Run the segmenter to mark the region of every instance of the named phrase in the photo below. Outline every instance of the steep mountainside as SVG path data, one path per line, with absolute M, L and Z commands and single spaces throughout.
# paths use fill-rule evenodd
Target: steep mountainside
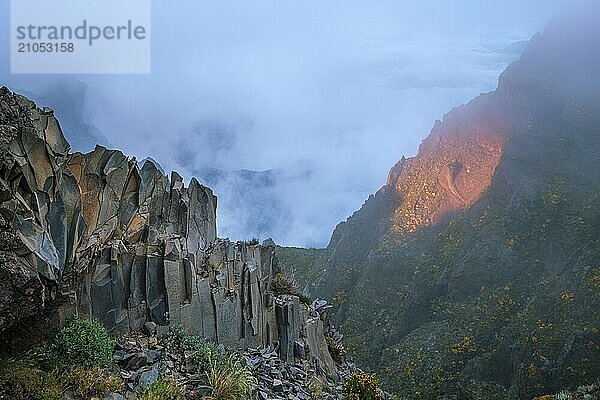
M 600 45 L 599 8 L 592 12 L 555 22 L 531 41 L 520 60 L 509 66 L 500 78 L 498 88 L 448 113 L 423 142 L 416 157 L 400 160 L 391 170 L 386 184 L 346 221 L 337 226 L 327 249 L 316 259 L 285 248 L 283 258 L 301 283 L 309 283 L 306 277 L 321 274 L 320 281 L 309 287 L 313 294 L 332 299 L 337 303 L 337 318 L 357 359 L 382 374 L 390 389 L 408 398 L 433 399 L 444 395 L 467 399 L 525 399 L 600 378 Z

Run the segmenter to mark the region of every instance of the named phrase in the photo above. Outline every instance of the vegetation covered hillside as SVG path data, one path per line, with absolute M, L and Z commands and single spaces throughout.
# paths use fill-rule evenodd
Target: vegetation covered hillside
M 295 270 L 297 281 L 324 269 L 322 280 L 313 287 L 314 295 L 333 299 L 337 307 L 336 318 L 357 361 L 380 373 L 388 389 L 407 399 L 461 398 L 466 399 L 527 399 L 593 382 L 600 377 L 600 44 L 599 11 L 552 23 L 543 34 L 534 38 L 520 60 L 503 72 L 497 89 L 453 110 L 437 123 L 415 158 L 403 159 L 392 170 L 385 186 L 347 221 L 339 224 L 319 263 L 305 264 L 306 256 L 286 252 L 288 268 Z

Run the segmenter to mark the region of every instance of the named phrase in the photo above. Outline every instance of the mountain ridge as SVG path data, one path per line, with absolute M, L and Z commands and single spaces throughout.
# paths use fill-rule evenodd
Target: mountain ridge
M 310 293 L 336 302 L 336 319 L 358 361 L 383 375 L 387 386 L 402 396 L 418 399 L 461 398 L 526 399 L 598 379 L 600 372 L 594 360 L 599 358 L 599 305 L 600 222 L 599 197 L 600 70 L 598 8 L 550 23 L 543 34 L 534 36 L 521 57 L 501 74 L 497 89 L 449 111 L 423 142 L 416 157 L 402 158 L 390 171 L 385 185 L 354 214 L 336 227 L 328 247 L 310 259 L 299 251 L 279 252 L 300 283 L 307 284 Z M 319 276 L 319 281 L 312 284 L 302 276 Z

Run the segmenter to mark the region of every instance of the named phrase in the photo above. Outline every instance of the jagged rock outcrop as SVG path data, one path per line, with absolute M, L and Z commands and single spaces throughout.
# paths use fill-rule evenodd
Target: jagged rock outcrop
M 39 104 L 50 105 L 60 120 L 62 130 L 73 151 L 89 152 L 94 149 L 96 145 L 110 146 L 110 142 L 93 121 L 92 108 L 97 114 L 99 109 L 105 112 L 109 110 L 108 101 L 97 91 L 83 82 L 66 77 L 53 80 L 46 85 L 40 86 L 30 91 L 16 87 L 12 89 Z
M 12 340 L 31 317 L 39 315 L 61 322 L 75 314 L 97 318 L 114 334 L 139 330 L 149 321 L 164 331 L 171 325 L 182 325 L 192 333 L 235 349 L 278 347 L 282 359 L 292 363 L 297 356 L 312 358 L 322 373 L 335 376 L 336 370 L 324 340 L 322 323 L 318 313 L 291 296 L 275 298 L 270 289 L 272 279 L 279 270 L 273 242 L 261 245 L 216 238 L 216 199 L 211 190 L 192 178 L 188 187 L 175 171 L 169 180 L 150 159 L 141 164 L 117 151 L 98 146 L 90 154 L 69 153 L 70 148 L 51 109 L 41 109 L 24 97 L 2 88 L 0 94 L 0 272 L 0 333 Z
M 139 328 L 148 319 L 165 326 L 168 309 L 166 283 L 171 277 L 174 264 L 184 272 L 193 267 L 198 268 L 203 260 L 202 254 L 216 238 L 215 218 L 216 199 L 210 190 L 192 179 L 189 188 L 185 188 L 181 177 L 173 173 L 171 182 L 149 161 L 139 168 L 135 159 L 129 159 L 118 151 L 111 151 L 99 146 L 89 154 L 69 154 L 69 146 L 51 109 L 41 110 L 25 98 L 2 89 L 3 138 L 6 142 L 2 149 L 3 162 L 0 181 L 4 189 L 1 210 L 16 239 L 22 244 L 16 261 L 22 269 L 35 272 L 67 291 L 79 311 L 99 318 L 109 326 L 119 329 Z M 176 293 L 184 299 L 189 293 Z

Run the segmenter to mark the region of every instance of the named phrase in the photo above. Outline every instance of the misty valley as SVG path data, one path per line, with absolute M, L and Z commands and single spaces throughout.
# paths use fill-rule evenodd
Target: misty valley
M 0 399 L 204 400 L 577 400 L 600 399 L 600 6 L 593 4 L 554 16 L 530 41 L 515 41 L 518 17 L 500 15 L 513 45 L 489 39 L 499 32 L 479 27 L 475 50 L 449 50 L 457 58 L 438 63 L 421 47 L 440 39 L 427 35 L 414 42 L 412 56 L 400 57 L 386 35 L 388 8 L 352 6 L 329 25 L 360 34 L 337 37 L 341 61 L 313 44 L 336 36 L 307 31 L 305 42 L 278 20 L 271 31 L 226 7 L 204 24 L 217 32 L 228 19 L 252 27 L 253 36 L 245 38 L 232 28 L 223 34 L 234 42 L 188 50 L 201 61 L 216 53 L 224 59 L 206 61 L 204 92 L 187 100 L 185 68 L 162 54 L 151 77 L 105 76 L 0 75 Z M 420 126 L 416 121 L 399 127 L 386 105 L 394 92 L 415 98 L 411 114 L 438 96 L 470 100 L 429 121 L 430 130 L 412 154 L 397 147 L 385 130 Z M 228 69 L 233 52 L 251 63 L 279 52 L 287 58 L 273 60 L 273 70 L 246 71 L 245 78 L 207 79 Z M 286 84 L 289 70 L 310 71 L 314 65 L 327 73 L 298 85 Z M 179 81 L 167 90 L 142 85 L 165 71 Z M 252 93 L 244 114 L 226 97 L 231 93 L 240 98 Z M 341 114 L 343 130 L 310 107 Z M 402 70 L 417 58 L 425 78 L 418 78 Z M 435 74 L 451 64 L 459 65 L 448 83 Z M 268 120 L 245 117 L 266 104 Z M 474 81 L 497 80 L 494 91 L 483 91 Z M 279 15 L 294 26 L 299 13 L 285 9 Z M 183 27 L 171 26 L 153 33 L 154 41 Z M 210 108 L 223 118 L 185 115 Z M 292 115 L 307 133 L 299 136 L 287 119 Z M 449 27 L 431 13 L 441 38 Z M 340 101 L 332 101 L 331 82 L 339 82 Z M 244 86 L 244 79 L 255 79 L 264 92 Z M 361 46 L 376 37 L 385 39 L 365 51 Z M 307 104 L 285 103 L 300 92 Z M 274 48 L 259 47 L 265 38 L 276 43 Z M 102 34 L 90 27 L 90 44 Z M 315 56 L 315 65 L 301 61 L 308 54 Z M 325 20 L 336 15 L 323 4 Z M 393 74 L 394 88 L 381 89 Z M 281 121 L 294 133 L 280 133 Z M 186 17 L 200 18 L 197 8 Z M 380 163 L 390 172 L 380 176 Z M 377 18 L 368 23 L 373 8 Z

